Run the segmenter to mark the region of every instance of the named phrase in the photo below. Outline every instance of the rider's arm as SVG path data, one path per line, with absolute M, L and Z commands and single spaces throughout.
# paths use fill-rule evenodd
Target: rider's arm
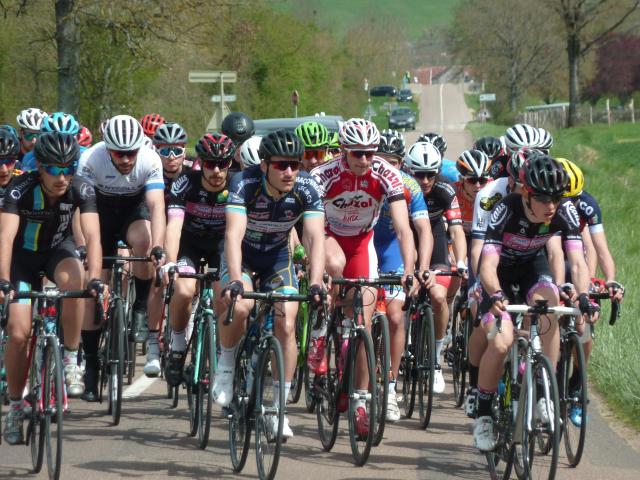
M 12 213 L 2 212 L 0 215 L 0 279 L 10 280 L 11 264 L 13 244 L 19 228 L 20 222 L 20 217 L 17 215 Z
M 247 225 L 247 218 L 246 213 L 230 210 L 228 205 L 225 212 L 226 221 L 225 240 L 225 245 L 224 252 L 230 281 L 238 280 L 242 280 L 242 240 L 244 237 Z
M 474 276 L 477 277 L 478 275 L 478 267 L 481 254 L 484 243 L 484 238 L 481 239 L 477 238 L 472 238 L 470 266 L 473 270 Z
M 81 213 L 77 209 L 76 214 L 79 218 L 82 234 L 87 247 L 87 257 L 88 275 L 87 280 L 100 278 L 102 267 L 102 249 L 100 237 L 100 226 L 98 214 L 94 212 Z
M 453 246 L 453 252 L 455 257 L 456 263 L 461 261 L 467 264 L 467 250 L 465 234 L 462 225 L 449 225 L 449 233 L 451 237 Z
M 598 264 L 597 255 L 593 242 L 592 238 L 591 233 L 588 228 L 583 228 L 581 233 L 587 266 L 591 277 L 597 277 L 597 268 Z
M 615 281 L 616 276 L 614 260 L 610 252 L 604 230 L 596 233 L 591 233 L 591 238 L 597 254 L 598 263 L 603 272 L 606 282 Z M 595 267 L 591 273 L 595 276 Z
M 562 240 L 560 236 L 554 235 L 549 240 L 546 245 L 547 254 L 551 273 L 555 283 L 559 285 L 565 283 L 565 269 L 564 254 L 562 248 Z
M 164 193 L 163 189 L 157 188 L 153 189 L 150 189 L 145 192 L 145 200 L 150 212 L 151 222 L 151 236 L 152 240 L 151 247 L 160 246 L 164 245 L 164 240 L 166 225 L 165 210 Z
M 73 215 L 72 224 L 72 228 L 73 236 L 75 243 L 77 247 L 86 246 L 87 242 L 83 235 L 80 217 L 80 212 L 77 208 Z
M 313 215 L 305 215 L 303 218 L 303 244 L 306 246 L 310 263 L 310 270 L 309 277 L 311 285 L 322 285 L 325 261 L 325 257 L 324 222 L 324 215 L 319 214 Z
M 405 201 L 403 196 L 400 200 L 392 201 L 389 204 L 393 226 L 397 236 L 404 265 L 414 265 L 414 258 L 415 248 L 413 236 L 410 226 L 406 201 Z
M 167 258 L 167 262 L 176 262 L 179 251 L 179 247 L 183 224 L 184 224 L 184 210 L 176 208 L 168 210 L 168 219 L 164 244 L 165 253 Z
M 581 242 L 577 242 L 581 246 L 568 247 L 570 248 L 565 247 L 567 258 L 570 264 L 572 281 L 575 286 L 578 293 L 588 293 L 590 281 L 590 278 L 581 244 Z
M 501 288 L 497 274 L 497 269 L 500 258 L 499 252 L 496 251 L 494 245 L 485 245 L 483 248 L 483 260 L 480 269 L 480 277 L 482 285 L 485 291 L 490 295 L 494 294 L 496 291 L 501 290 Z
M 418 268 L 421 272 L 429 269 L 433 247 L 433 238 L 430 221 L 428 217 L 422 218 L 413 219 L 413 224 L 418 236 L 418 259 L 419 263 Z

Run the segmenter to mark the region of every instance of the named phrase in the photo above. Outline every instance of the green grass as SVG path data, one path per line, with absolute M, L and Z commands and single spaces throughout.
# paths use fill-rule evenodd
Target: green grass
M 467 107 L 476 113 L 479 111 L 480 107 L 479 94 L 477 93 L 465 93 L 464 96 Z
M 329 28 L 340 34 L 344 33 L 349 26 L 372 18 L 381 19 L 392 19 L 399 22 L 406 29 L 407 39 L 412 40 L 418 39 L 424 30 L 435 27 L 446 27 L 453 21 L 454 9 L 460 0 L 398 0 L 394 1 L 382 0 L 351 0 L 347 2 L 343 0 L 316 0 L 312 2 L 305 0 L 273 0 L 273 5 L 277 8 L 285 9 L 291 11 L 299 16 L 303 16 L 325 28 Z
M 584 188 L 597 199 L 602 209 L 606 234 L 611 252 L 616 262 L 618 280 L 624 284 L 627 292 L 622 308 L 622 316 L 613 327 L 608 324 L 609 308 L 608 302 L 604 302 L 603 317 L 597 326 L 595 347 L 589 369 L 590 381 L 605 398 L 616 415 L 640 431 L 640 347 L 640 323 L 638 319 L 640 312 L 640 278 L 637 274 L 640 263 L 640 219 L 637 193 L 640 189 L 640 176 L 637 170 L 637 153 L 640 148 L 640 127 L 627 123 L 620 123 L 609 127 L 605 125 L 593 125 L 553 131 L 555 145 L 551 151 L 553 155 L 573 160 L 582 168 L 586 178 Z M 507 127 L 490 124 L 474 123 L 468 125 L 475 139 L 483 135 L 501 135 Z

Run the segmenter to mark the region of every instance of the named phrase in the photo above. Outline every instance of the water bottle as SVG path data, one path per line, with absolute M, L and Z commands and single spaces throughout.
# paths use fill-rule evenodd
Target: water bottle
M 504 395 L 506 390 L 506 387 L 504 382 L 501 378 L 499 381 L 498 387 L 498 391 L 499 395 Z
M 45 333 L 50 334 L 56 334 L 56 319 L 57 315 L 56 313 L 56 309 L 54 305 L 51 305 L 44 308 L 44 323 Z
M 271 332 L 273 331 L 273 327 L 274 319 L 273 312 L 270 308 L 269 310 L 264 317 L 264 325 L 263 327 L 265 331 Z
M 249 395 L 252 390 L 255 370 L 257 363 L 257 357 L 256 346 L 258 339 L 258 327 L 257 323 L 252 323 L 249 327 L 248 333 L 247 352 L 252 352 L 248 368 L 246 380 L 246 391 Z

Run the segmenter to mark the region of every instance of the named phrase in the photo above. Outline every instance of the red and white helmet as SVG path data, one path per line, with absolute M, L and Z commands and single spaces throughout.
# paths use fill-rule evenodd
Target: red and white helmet
M 378 129 L 373 122 L 359 118 L 353 118 L 345 121 L 339 132 L 339 142 L 342 147 L 349 150 L 355 150 L 376 151 L 380 141 L 380 134 Z

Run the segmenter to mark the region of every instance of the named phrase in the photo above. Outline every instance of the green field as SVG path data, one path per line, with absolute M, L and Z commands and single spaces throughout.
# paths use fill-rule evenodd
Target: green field
M 604 224 L 610 248 L 616 262 L 618 280 L 625 285 L 627 293 L 622 309 L 622 316 L 612 328 L 608 323 L 609 306 L 605 303 L 602 321 L 598 323 L 595 346 L 589 373 L 591 382 L 605 397 L 616 414 L 640 431 L 640 323 L 637 318 L 640 313 L 640 277 L 636 276 L 640 261 L 640 218 L 637 195 L 640 190 L 640 176 L 637 169 L 637 153 L 640 149 L 640 126 L 627 123 L 620 123 L 609 127 L 605 125 L 594 125 L 553 131 L 555 145 L 550 152 L 556 156 L 564 157 L 576 162 L 583 169 L 586 178 L 585 189 L 597 199 L 603 211 Z M 503 134 L 507 127 L 473 122 L 467 126 L 474 137 Z
M 436 27 L 445 27 L 451 24 L 454 13 L 454 8 L 460 0 L 352 0 L 347 2 L 338 0 L 316 0 L 312 2 L 305 0 L 272 0 L 272 4 L 277 8 L 282 8 L 291 11 L 299 16 L 303 16 L 325 28 L 330 28 L 341 34 L 345 32 L 350 25 L 372 18 L 394 19 L 406 28 L 407 36 L 410 40 L 416 40 L 425 29 Z

